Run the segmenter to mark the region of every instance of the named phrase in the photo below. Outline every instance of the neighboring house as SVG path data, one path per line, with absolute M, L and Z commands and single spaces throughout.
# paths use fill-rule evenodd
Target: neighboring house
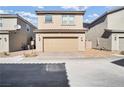
M 124 50 L 124 7 L 120 7 L 122 8 L 115 9 L 105 13 L 90 24 L 89 29 L 88 33 L 87 31 L 86 34 L 86 40 L 88 40 L 92 41 L 92 46 L 93 48 L 102 49 L 115 51 L 114 50 L 120 51 Z
M 87 31 L 89 28 L 90 23 L 83 23 L 83 26 Z
M 30 44 L 31 37 L 32 38 L 34 38 L 35 34 L 34 36 L 33 30 L 37 28 L 34 26 L 29 22 L 24 19 L 18 15 L 14 14 L 0 14 L 0 52 L 10 52 L 15 51 L 22 50 L 23 47 L 25 47 L 25 45 Z
M 36 13 L 38 16 L 38 30 L 36 32 L 36 48 L 38 51 L 47 52 L 73 52 L 84 51 L 85 49 L 85 33 L 83 27 L 83 19 L 84 11 L 36 11 Z

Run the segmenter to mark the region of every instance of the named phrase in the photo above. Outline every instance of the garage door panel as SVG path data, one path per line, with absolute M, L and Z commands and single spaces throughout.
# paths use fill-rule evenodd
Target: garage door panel
M 124 37 L 120 37 L 119 40 L 119 49 L 120 51 L 124 51 Z
M 9 45 L 9 44 L 8 41 L 9 43 L 8 36 L 9 35 L 0 34 L 0 52 L 3 52 L 8 51 Z
M 78 38 L 74 37 L 69 38 L 65 37 L 67 38 L 63 37 L 65 38 L 60 37 L 62 38 L 56 38 L 50 37 L 48 38 L 44 38 L 44 52 L 69 52 L 78 51 Z

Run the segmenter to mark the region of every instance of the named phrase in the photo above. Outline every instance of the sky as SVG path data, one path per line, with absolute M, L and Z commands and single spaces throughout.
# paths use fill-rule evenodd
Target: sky
M 37 15 L 35 13 L 36 10 L 62 10 L 67 11 L 65 10 L 74 11 L 86 11 L 84 17 L 84 22 L 89 23 L 91 22 L 101 15 L 107 11 L 111 10 L 112 9 L 116 7 L 112 6 L 0 6 L 0 14 L 18 14 L 30 22 L 36 26 L 37 26 Z

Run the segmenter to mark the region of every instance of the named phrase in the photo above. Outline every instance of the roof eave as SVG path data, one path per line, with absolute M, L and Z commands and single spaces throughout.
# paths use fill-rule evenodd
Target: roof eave
M 79 14 L 84 15 L 85 13 L 85 11 L 35 11 L 37 15 L 44 14 Z

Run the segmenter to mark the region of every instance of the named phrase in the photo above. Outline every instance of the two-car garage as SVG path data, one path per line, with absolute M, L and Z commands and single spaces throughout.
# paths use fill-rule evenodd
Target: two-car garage
M 43 31 L 36 32 L 36 49 L 37 51 L 46 52 L 75 52 L 84 51 L 85 49 L 85 35 L 84 31 L 80 30 L 82 31 L 75 31 L 71 32 L 73 31 L 68 32 L 70 31 L 66 31 L 62 32 L 61 30 L 61 33 L 58 31 L 55 32 L 51 31 L 46 32 L 48 31 L 41 32 Z
M 44 47 L 43 46 L 44 50 L 42 51 L 47 52 L 74 52 L 78 51 L 78 38 L 76 37 L 45 37 L 43 41 L 44 45 L 43 43 Z

